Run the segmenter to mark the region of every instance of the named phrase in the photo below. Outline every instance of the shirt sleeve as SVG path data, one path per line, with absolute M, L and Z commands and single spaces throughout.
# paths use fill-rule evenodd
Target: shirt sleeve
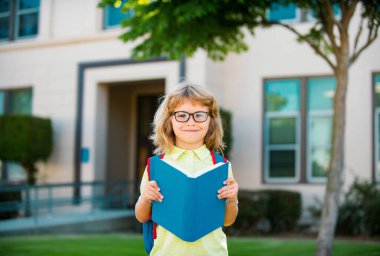
M 229 165 L 228 170 L 228 178 L 233 177 L 233 173 L 231 164 L 232 163 L 228 162 Z
M 144 193 L 143 192 L 143 190 L 145 186 L 149 181 L 148 178 L 147 167 L 145 167 L 145 168 L 142 179 L 140 185 L 140 194 Z

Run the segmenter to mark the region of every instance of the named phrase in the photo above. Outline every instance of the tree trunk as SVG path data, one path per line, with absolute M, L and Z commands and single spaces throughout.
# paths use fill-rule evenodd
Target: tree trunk
M 27 181 L 28 185 L 35 185 L 36 183 L 36 177 L 37 171 L 38 171 L 33 162 L 26 162 L 22 164 L 23 167 L 27 176 Z
M 317 256 L 328 256 L 332 255 L 332 246 L 334 238 L 336 224 L 339 207 L 339 201 L 341 186 L 341 175 L 343 171 L 344 163 L 344 143 L 345 131 L 346 97 L 348 78 L 348 71 L 349 67 L 348 62 L 348 41 L 343 41 L 341 47 L 339 56 L 337 56 L 337 68 L 334 70 L 337 81 L 337 85 L 334 100 L 334 114 L 332 136 L 332 152 L 326 187 L 325 191 L 325 195 L 317 243 Z

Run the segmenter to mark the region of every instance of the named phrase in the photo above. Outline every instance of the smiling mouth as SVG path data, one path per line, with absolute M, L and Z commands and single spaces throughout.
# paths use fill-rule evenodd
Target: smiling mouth
M 189 132 L 196 132 L 200 130 L 184 130 L 182 131 Z

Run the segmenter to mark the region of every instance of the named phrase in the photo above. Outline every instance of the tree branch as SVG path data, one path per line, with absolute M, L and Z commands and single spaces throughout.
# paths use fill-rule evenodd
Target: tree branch
M 360 48 L 355 52 L 353 52 L 353 53 L 349 60 L 349 65 L 351 66 L 357 59 L 363 51 L 367 48 L 375 41 L 378 36 L 378 31 L 379 25 L 376 25 L 375 27 L 371 29 L 369 34 L 367 38 L 367 42 Z M 375 32 L 373 35 L 373 31 Z
M 291 26 L 290 25 L 279 22 L 274 22 L 272 21 L 268 23 L 271 25 L 278 25 L 283 27 L 289 30 L 297 35 L 299 39 L 301 39 L 305 41 L 316 53 L 322 57 L 333 70 L 337 69 L 336 68 L 333 63 L 324 52 L 320 49 L 318 45 L 315 44 L 311 41 L 305 36 L 301 34 L 301 33 Z
M 355 53 L 359 42 L 360 37 L 362 32 L 364 19 L 365 18 L 361 17 L 359 28 L 359 29 L 356 35 L 354 44 L 353 53 Z
M 346 8 L 342 10 L 342 23 L 343 27 L 347 28 L 348 30 L 349 23 L 351 20 L 353 15 L 354 15 L 358 2 L 358 0 L 353 0 L 351 4 L 347 10 Z
M 333 33 L 334 25 L 336 22 L 334 15 L 333 8 L 331 4 L 328 0 L 323 0 L 322 3 L 325 11 L 321 11 L 320 17 L 322 22 L 324 23 L 328 37 L 330 41 L 333 51 L 336 56 L 338 53 L 338 46 L 336 42 L 336 38 Z

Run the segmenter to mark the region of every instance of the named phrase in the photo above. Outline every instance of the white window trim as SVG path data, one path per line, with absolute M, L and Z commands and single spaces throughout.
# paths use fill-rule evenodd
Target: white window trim
M 268 183 L 298 183 L 300 180 L 300 120 L 300 113 L 296 111 L 290 111 L 286 112 L 268 112 L 265 114 L 264 131 L 264 146 L 265 150 L 264 163 L 264 181 Z M 296 120 L 296 140 L 295 144 L 283 145 L 279 145 L 269 146 L 269 120 L 274 117 L 294 117 Z M 292 178 L 274 178 L 270 177 L 269 172 L 269 163 L 270 161 L 269 156 L 269 152 L 273 149 L 290 149 L 295 150 L 295 176 Z
M 306 154 L 307 162 L 307 176 L 306 178 L 308 183 L 324 183 L 327 181 L 327 177 L 313 177 L 312 174 L 312 159 L 311 154 L 313 146 L 310 142 L 311 142 L 311 122 L 312 118 L 310 117 L 329 117 L 333 118 L 333 110 L 319 110 L 315 111 L 310 111 L 307 116 L 307 129 L 307 156 Z M 314 146 L 314 148 L 329 149 L 331 149 L 331 144 L 329 145 L 323 145 Z

